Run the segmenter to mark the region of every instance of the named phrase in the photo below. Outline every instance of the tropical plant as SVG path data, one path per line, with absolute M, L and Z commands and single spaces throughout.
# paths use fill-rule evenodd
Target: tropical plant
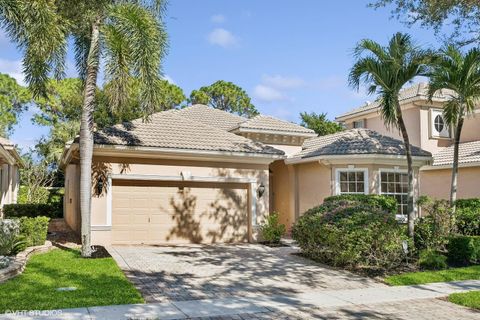
M 16 80 L 8 75 L 0 73 L 0 135 L 7 136 L 12 132 L 13 127 L 18 121 L 19 116 L 27 107 L 27 105 L 31 98 L 27 89 L 17 84 Z
M 24 54 L 23 59 L 23 68 L 28 85 L 34 96 L 47 96 L 48 77 L 52 75 L 59 79 L 63 76 L 68 46 L 72 44 L 74 48 L 76 66 L 83 83 L 83 99 L 80 123 L 80 197 L 82 256 L 91 256 L 90 225 L 90 209 L 92 182 L 91 173 L 93 149 L 93 115 L 96 103 L 95 96 L 101 56 L 105 63 L 105 81 L 111 84 L 108 89 L 109 104 L 113 108 L 121 108 L 128 99 L 129 88 L 133 77 L 138 79 L 140 86 L 138 98 L 140 108 L 146 116 L 154 110 L 160 98 L 160 64 L 166 48 L 167 37 L 162 21 L 165 2 L 161 0 L 91 0 L 87 1 L 67 0 L 62 1 L 20 0 L 0 0 L 0 22 L 5 28 L 9 37 L 17 44 Z
M 338 132 L 343 130 L 343 127 L 339 124 L 333 121 L 327 120 L 327 114 L 325 113 L 316 114 L 315 112 L 309 113 L 305 112 L 301 112 L 300 115 L 301 121 L 300 125 L 313 130 L 320 136 L 331 134 Z
M 250 98 L 246 92 L 240 87 L 230 82 L 219 80 L 209 86 L 204 86 L 197 90 L 193 90 L 190 95 L 190 102 L 193 104 L 203 104 L 208 105 L 214 108 L 244 116 L 251 117 L 258 115 L 258 111 L 252 103 Z
M 414 184 L 412 158 L 410 141 L 403 116 L 399 100 L 399 94 L 402 87 L 418 76 L 426 75 L 429 69 L 428 64 L 432 61 L 431 53 L 416 46 L 409 35 L 396 32 L 386 47 L 374 41 L 367 39 L 361 40 L 357 45 L 354 51 L 356 61 L 349 74 L 349 82 L 352 87 L 358 90 L 362 83 L 367 84 L 368 94 L 378 94 L 381 105 L 380 112 L 387 128 L 393 127 L 398 129 L 402 136 L 404 144 L 408 170 L 408 228 L 409 236 L 413 238 L 415 213 L 414 208 Z
M 35 155 L 31 153 L 22 156 L 22 158 L 24 165 L 20 175 L 20 181 L 22 185 L 26 189 L 25 200 L 28 203 L 36 204 L 45 202 L 48 198 L 48 190 L 45 188 L 51 187 L 53 181 L 55 176 L 52 171 L 49 170 L 48 165 L 45 161 L 34 160 Z
M 393 4 L 392 15 L 403 20 L 408 26 L 418 23 L 424 27 L 431 27 L 439 37 L 443 39 L 447 35 L 450 40 L 462 45 L 478 42 L 480 39 L 480 2 L 477 0 L 376 0 L 370 5 L 376 8 L 382 7 Z M 451 34 L 444 34 L 445 30 Z M 447 29 L 442 27 L 449 25 Z
M 276 244 L 280 243 L 282 237 L 286 232 L 286 225 L 279 223 L 279 213 L 274 212 L 267 216 L 265 223 L 261 227 L 261 231 L 263 239 L 268 243 Z
M 457 195 L 458 173 L 459 149 L 461 134 L 465 118 L 474 113 L 475 108 L 480 101 L 480 50 L 476 48 L 472 48 L 465 55 L 457 48 L 453 46 L 448 46 L 440 52 L 439 56 L 435 61 L 434 65 L 430 74 L 429 93 L 429 99 L 432 100 L 434 95 L 440 90 L 447 89 L 445 92 L 449 97 L 448 101 L 444 104 L 443 111 L 444 119 L 448 126 L 454 130 L 454 147 L 450 199 L 450 203 L 454 213 Z

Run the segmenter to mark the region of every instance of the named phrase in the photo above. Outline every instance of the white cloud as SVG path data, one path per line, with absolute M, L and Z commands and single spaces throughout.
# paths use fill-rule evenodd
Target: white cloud
M 224 23 L 226 21 L 226 17 L 222 14 L 216 14 L 211 17 L 211 21 L 215 23 Z
M 216 28 L 208 35 L 207 39 L 211 44 L 220 46 L 224 48 L 234 47 L 238 45 L 238 40 L 236 36 L 235 36 L 229 31 L 225 29 L 221 28 Z
M 287 100 L 287 98 L 283 93 L 276 89 L 266 85 L 258 84 L 254 89 L 254 96 L 259 100 L 266 102 L 271 102 L 276 101 Z
M 306 85 L 306 81 L 299 77 L 292 77 L 277 75 L 263 75 L 262 78 L 262 82 L 267 85 L 274 88 L 279 89 L 287 90 L 288 89 L 293 89 L 303 87 Z
M 172 84 L 176 84 L 174 80 L 170 76 L 165 74 L 162 78 Z
M 1 59 L 0 57 L 0 73 L 8 74 L 12 77 L 17 80 L 17 82 L 21 85 L 26 85 L 23 73 L 22 72 L 22 61 L 20 60 L 13 60 Z

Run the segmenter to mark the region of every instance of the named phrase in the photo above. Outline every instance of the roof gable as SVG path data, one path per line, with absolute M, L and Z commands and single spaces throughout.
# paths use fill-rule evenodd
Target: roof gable
M 258 115 L 241 123 L 233 130 L 236 131 L 249 130 L 257 132 L 264 132 L 290 134 L 302 134 L 310 136 L 316 136 L 314 131 L 294 123 L 278 119 L 274 117 L 265 115 Z
M 387 155 L 406 155 L 403 142 L 397 139 L 383 135 L 375 131 L 364 129 L 352 129 L 333 134 L 310 139 L 305 142 L 302 147 L 302 151 L 292 157 L 304 159 L 325 155 L 350 155 L 369 154 L 376 155 L 380 154 Z M 412 145 L 412 155 L 416 156 L 431 157 L 431 153 Z
M 248 119 L 231 113 L 200 104 L 196 104 L 177 111 L 179 115 L 193 121 L 228 131 L 237 126 L 241 123 L 247 121 Z
M 146 121 L 139 119 L 119 125 L 112 126 L 101 131 L 95 132 L 94 137 L 95 144 L 112 145 L 154 147 L 162 148 L 233 152 L 240 153 L 253 153 L 271 155 L 283 155 L 283 151 L 278 150 L 274 148 L 231 133 L 224 130 L 191 120 L 184 116 L 181 110 L 170 110 L 154 114 Z
M 404 103 L 415 99 L 428 101 L 428 84 L 424 83 L 419 83 L 412 86 L 405 88 L 400 91 L 399 98 L 400 103 Z M 379 109 L 381 105 L 380 101 L 378 99 L 372 103 L 368 103 L 360 107 L 354 109 L 338 116 L 335 118 L 338 120 L 350 117 L 362 113 L 367 113 L 375 111 Z M 444 89 L 436 92 L 432 100 L 435 101 L 441 101 L 439 102 L 447 101 L 453 93 L 451 90 Z

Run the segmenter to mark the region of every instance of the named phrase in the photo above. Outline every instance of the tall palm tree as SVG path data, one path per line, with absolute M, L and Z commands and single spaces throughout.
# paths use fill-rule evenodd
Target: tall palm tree
M 428 70 L 428 63 L 430 59 L 430 54 L 416 46 L 408 34 L 396 33 L 390 40 L 387 46 L 383 46 L 374 41 L 367 39 L 361 40 L 353 51 L 356 61 L 349 74 L 349 85 L 358 90 L 362 83 L 367 85 L 369 94 L 378 94 L 381 105 L 380 111 L 387 128 L 393 127 L 399 129 L 403 138 L 407 160 L 408 174 L 408 233 L 413 238 L 415 213 L 414 208 L 414 184 L 412 158 L 410 142 L 399 101 L 399 93 L 403 86 L 412 81 L 415 77 L 425 75 Z
M 453 212 L 455 212 L 455 203 L 457 196 L 458 167 L 460 138 L 465 118 L 473 113 L 475 108 L 480 101 L 480 50 L 477 48 L 472 48 L 465 55 L 457 48 L 453 46 L 448 46 L 440 51 L 440 55 L 435 61 L 434 65 L 430 74 L 429 93 L 429 99 L 432 100 L 435 93 L 443 89 L 449 89 L 449 99 L 445 104 L 443 110 L 444 119 L 448 125 L 454 132 L 454 153 L 452 171 L 450 202 Z
M 101 59 L 105 66 L 105 80 L 109 82 L 108 95 L 112 107 L 121 108 L 126 102 L 132 77 L 138 78 L 140 85 L 139 103 L 146 116 L 152 111 L 160 98 L 160 65 L 167 46 L 167 37 L 162 21 L 165 0 L 0 0 L 0 23 L 6 30 L 10 38 L 17 43 L 23 53 L 23 70 L 29 87 L 35 96 L 46 95 L 47 80 L 50 76 L 63 77 L 67 51 L 71 45 L 75 53 L 75 60 L 78 72 L 83 81 L 83 103 L 80 130 L 80 199 L 82 250 L 82 255 L 87 257 L 91 255 L 91 243 L 90 238 L 93 138 L 93 113 L 95 106 L 95 94 Z

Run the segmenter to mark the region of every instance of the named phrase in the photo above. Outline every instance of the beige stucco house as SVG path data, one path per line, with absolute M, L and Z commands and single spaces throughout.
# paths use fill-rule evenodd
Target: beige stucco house
M 270 212 L 278 211 L 281 221 L 289 227 L 305 210 L 322 203 L 325 197 L 346 193 L 386 193 L 399 199 L 399 215 L 404 211 L 406 186 L 404 149 L 401 140 L 366 129 L 353 129 L 329 136 L 317 137 L 313 131 L 292 123 L 263 115 L 248 119 L 202 105 L 195 105 L 184 109 L 165 111 L 152 115 L 148 122 L 136 120 L 95 132 L 92 197 L 92 241 L 96 244 L 143 244 L 237 242 L 258 240 L 258 226 Z M 74 141 L 65 148 L 62 163 L 65 173 L 65 220 L 75 230 L 80 231 L 78 141 Z M 413 150 L 415 162 L 416 195 L 420 193 L 418 174 L 421 167 L 432 163 L 431 153 L 416 147 Z
M 1 215 L 1 210 L 5 204 L 12 204 L 17 202 L 17 196 L 19 188 L 19 168 L 23 166 L 21 158 L 12 142 L 5 138 L 0 137 L 0 217 Z
M 438 198 L 448 199 L 450 194 L 451 170 L 453 159 L 453 139 L 452 130 L 445 123 L 443 119 L 442 110 L 444 103 L 450 98 L 451 92 L 445 90 L 438 92 L 429 103 L 427 94 L 428 90 L 427 84 L 421 83 L 402 90 L 400 98 L 401 106 L 411 143 L 433 154 L 433 162 L 428 165 L 421 167 L 419 176 L 420 194 Z M 458 197 L 465 198 L 480 197 L 480 108 L 477 108 L 474 114 L 468 117 L 465 121 L 461 137 L 459 164 Z M 349 128 L 366 128 L 394 138 L 401 139 L 400 133 L 396 130 L 386 128 L 379 113 L 379 103 L 374 101 L 335 118 Z

